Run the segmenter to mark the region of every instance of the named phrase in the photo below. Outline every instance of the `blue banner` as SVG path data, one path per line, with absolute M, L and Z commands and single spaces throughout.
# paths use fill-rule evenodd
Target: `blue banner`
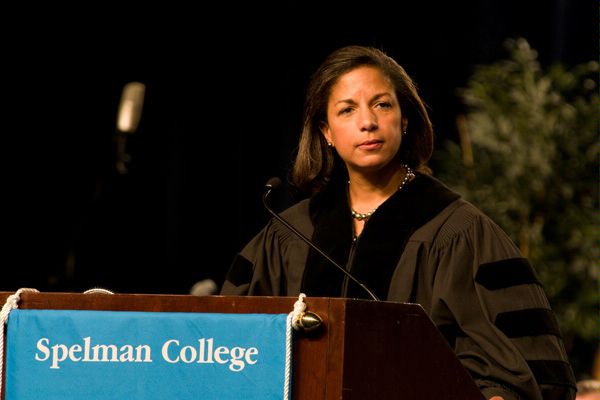
M 192 399 L 284 399 L 286 349 L 286 314 L 230 314 L 53 310 L 16 310 L 11 312 L 8 322 L 6 360 L 6 400 L 97 399 L 141 400 Z

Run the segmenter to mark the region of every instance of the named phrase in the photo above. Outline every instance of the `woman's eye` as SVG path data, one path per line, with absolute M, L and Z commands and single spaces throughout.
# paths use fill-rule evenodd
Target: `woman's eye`
M 351 113 L 352 109 L 351 107 L 346 107 L 342 109 L 339 112 L 340 115 L 345 114 Z
M 377 106 L 381 108 L 390 108 L 392 107 L 391 103 L 387 102 L 380 102 L 382 103 L 378 103 Z

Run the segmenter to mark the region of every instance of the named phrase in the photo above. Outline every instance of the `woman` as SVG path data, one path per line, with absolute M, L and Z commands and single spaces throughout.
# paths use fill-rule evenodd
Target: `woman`
M 573 399 L 574 381 L 554 315 L 534 271 L 505 233 L 485 215 L 431 176 L 427 165 L 433 149 L 433 130 L 425 107 L 411 79 L 400 65 L 378 49 L 356 46 L 338 49 L 328 57 L 315 73 L 308 88 L 303 129 L 292 173 L 293 185 L 311 195 L 281 214 L 381 299 L 421 304 L 444 335 L 485 396 L 490 399 Z M 366 297 L 363 289 L 351 281 L 276 220 L 272 220 L 236 257 L 221 291 L 228 295 L 270 295 L 295 296 L 302 292 L 310 296 Z

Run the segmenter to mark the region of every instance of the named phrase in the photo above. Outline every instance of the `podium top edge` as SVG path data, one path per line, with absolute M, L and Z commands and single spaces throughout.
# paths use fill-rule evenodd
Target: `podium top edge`
M 165 294 L 119 293 L 112 294 L 102 293 L 46 292 L 24 292 L 20 294 L 19 308 L 26 309 L 66 309 L 139 311 L 226 312 L 260 312 L 264 310 L 269 313 L 288 313 L 292 311 L 294 304 L 299 298 L 290 296 L 229 296 L 219 295 L 197 296 L 185 294 Z M 305 301 L 308 309 L 326 312 L 334 308 L 342 309 L 347 308 L 401 308 L 405 310 L 414 310 L 419 313 L 425 312 L 420 305 L 413 303 L 403 303 L 365 299 L 357 299 L 326 297 L 305 297 Z M 3 302 L 15 292 L 0 291 L 0 301 Z

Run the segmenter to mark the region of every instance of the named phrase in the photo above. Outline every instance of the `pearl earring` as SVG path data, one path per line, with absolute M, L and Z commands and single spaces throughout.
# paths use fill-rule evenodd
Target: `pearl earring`
M 329 147 L 333 147 L 333 143 L 328 141 L 327 144 Z

